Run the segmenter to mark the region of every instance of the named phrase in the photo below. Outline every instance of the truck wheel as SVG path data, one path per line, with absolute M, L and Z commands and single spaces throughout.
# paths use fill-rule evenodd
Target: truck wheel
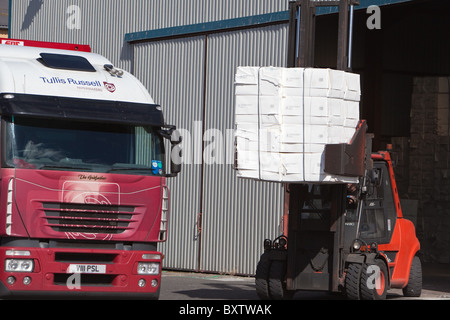
M 383 300 L 386 298 L 388 287 L 388 275 L 387 268 L 384 262 L 378 259 L 377 258 L 374 264 L 363 264 L 362 269 L 361 276 L 360 289 L 361 299 L 366 300 Z
M 420 258 L 417 256 L 415 256 L 412 261 L 410 273 L 408 283 L 406 287 L 402 289 L 404 296 L 409 297 L 418 297 L 421 295 L 422 285 L 422 268 Z
M 259 262 L 258 263 L 255 276 L 255 280 L 256 290 L 258 297 L 262 300 L 267 300 L 271 299 L 269 291 L 269 278 L 271 261 L 263 254 Z
M 348 267 L 345 278 L 345 294 L 348 299 L 353 300 L 359 300 L 360 298 L 360 279 L 361 275 L 362 265 L 358 263 L 351 263 Z
M 271 298 L 275 300 L 287 300 L 292 298 L 295 292 L 286 289 L 286 264 L 284 261 L 274 260 L 271 265 L 270 269 L 269 282 L 269 290 Z

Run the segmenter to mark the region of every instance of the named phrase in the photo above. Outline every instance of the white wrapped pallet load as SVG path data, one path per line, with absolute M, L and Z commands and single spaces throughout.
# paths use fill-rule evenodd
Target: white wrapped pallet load
M 304 71 L 304 96 L 316 97 L 320 97 L 339 98 L 343 99 L 345 95 L 345 90 L 346 86 L 345 81 L 344 71 L 328 69 L 306 68 Z
M 238 67 L 235 77 L 235 92 L 236 96 L 243 95 L 253 95 L 258 96 L 259 92 L 259 71 L 260 67 Z
M 282 84 L 282 69 L 273 67 L 259 68 L 259 77 L 258 75 L 259 83 L 259 96 L 278 96 L 281 94 Z
M 235 104 L 235 114 L 240 115 L 258 115 L 258 95 L 236 95 Z
M 347 100 L 355 101 L 359 102 L 361 93 L 360 90 L 360 76 L 357 74 L 345 72 L 344 74 L 345 80 L 345 86 L 346 86 L 345 90 L 344 99 Z
M 352 137 L 359 119 L 359 100 L 360 96 L 359 75 L 328 69 L 303 68 L 249 67 L 238 67 L 235 78 L 236 103 L 235 108 L 236 168 L 238 177 L 281 182 L 298 182 L 351 183 L 356 182 L 356 178 L 331 175 L 324 172 L 324 155 L 325 145 L 331 143 L 348 143 Z

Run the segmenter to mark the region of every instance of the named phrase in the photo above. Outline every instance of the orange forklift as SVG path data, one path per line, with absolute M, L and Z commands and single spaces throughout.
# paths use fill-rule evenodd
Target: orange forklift
M 290 299 L 298 290 L 312 290 L 344 293 L 347 298 L 354 300 L 370 300 L 385 299 L 389 288 L 401 288 L 406 297 L 420 297 L 422 286 L 421 262 L 418 256 L 420 246 L 413 223 L 403 217 L 396 185 L 391 156 L 388 151 L 372 152 L 372 135 L 367 133 L 367 123 L 362 120 L 349 144 L 328 144 L 325 149 L 325 172 L 345 176 L 358 177 L 358 184 L 288 184 L 285 189 L 288 212 L 287 227 L 284 234 L 273 240 L 264 240 L 264 251 L 258 264 L 255 277 L 257 294 L 262 299 Z M 351 15 L 354 5 L 358 4 L 356 0 L 324 1 L 301 0 L 290 2 L 289 63 L 291 67 L 313 67 L 312 58 L 315 8 L 322 5 L 339 5 L 338 70 L 349 70 L 350 58 L 346 61 L 346 45 L 351 34 Z

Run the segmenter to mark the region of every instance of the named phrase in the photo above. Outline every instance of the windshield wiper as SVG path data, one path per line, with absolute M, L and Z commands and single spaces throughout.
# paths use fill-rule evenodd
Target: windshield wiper
M 142 168 L 133 168 L 127 167 L 129 168 L 123 167 L 124 168 L 119 167 L 115 167 L 117 168 L 111 168 L 106 172 L 119 171 L 151 171 L 154 169 L 150 168 L 146 168 L 148 167 Z
M 92 169 L 87 167 L 72 166 L 66 165 L 43 165 L 38 168 L 39 169 L 55 169 L 74 170 L 79 170 L 88 171 L 92 171 Z

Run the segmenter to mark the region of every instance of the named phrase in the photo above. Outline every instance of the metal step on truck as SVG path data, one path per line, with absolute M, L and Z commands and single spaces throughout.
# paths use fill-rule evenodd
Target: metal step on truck
M 158 299 L 160 290 L 163 255 L 157 251 L 157 243 L 166 240 L 169 209 L 169 192 L 165 178 L 175 176 L 180 170 L 178 163 L 168 159 L 165 144 L 175 147 L 180 140 L 172 134 L 176 128 L 165 123 L 161 106 L 156 104 L 142 84 L 132 75 L 115 67 L 106 58 L 90 52 L 90 46 L 9 39 L 2 39 L 0 47 L 0 138 L 1 152 L 0 187 L 0 298 L 35 297 L 85 297 Z

